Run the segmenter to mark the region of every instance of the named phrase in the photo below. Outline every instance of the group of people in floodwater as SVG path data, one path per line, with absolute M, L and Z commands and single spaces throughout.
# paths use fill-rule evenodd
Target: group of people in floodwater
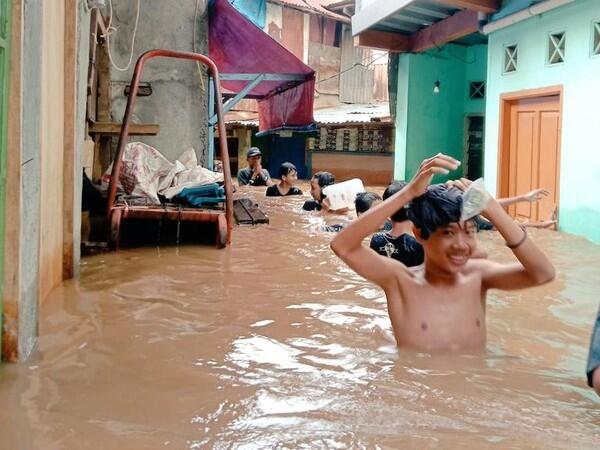
M 393 181 L 385 190 L 382 197 L 372 191 L 357 194 L 355 202 L 356 218 L 347 225 L 334 228 L 337 233 L 330 244 L 333 252 L 357 273 L 382 288 L 386 296 L 389 315 L 397 345 L 427 351 L 458 351 L 484 348 L 486 340 L 486 324 L 485 317 L 487 292 L 491 289 L 510 291 L 539 286 L 555 279 L 555 268 L 545 254 L 528 236 L 527 227 L 548 227 L 556 224 L 555 217 L 545 222 L 517 223 L 504 208 L 518 202 L 535 202 L 549 195 L 548 191 L 540 188 L 514 198 L 496 199 L 490 196 L 480 213 L 470 217 L 464 217 L 463 199 L 472 182 L 464 178 L 440 184 L 431 184 L 434 174 L 446 175 L 459 168 L 461 162 L 442 153 L 423 161 L 411 181 Z M 302 191 L 294 186 L 298 179 L 297 167 L 288 162 L 281 164 L 278 175 L 280 182 L 275 184 L 266 169 L 262 168 L 260 150 L 253 146 L 247 153 L 248 167 L 238 172 L 239 185 L 266 186 L 266 196 L 302 195 Z M 476 237 L 478 230 L 498 230 L 515 257 L 514 261 L 507 263 L 494 262 L 478 244 Z M 309 211 L 328 211 L 328 203 L 322 189 L 335 183 L 335 176 L 328 172 L 317 172 L 310 181 L 312 199 L 305 202 L 302 209 Z M 588 383 L 600 396 L 600 313 L 593 329 L 587 368 Z M 370 237 L 370 245 L 363 245 L 364 240 Z

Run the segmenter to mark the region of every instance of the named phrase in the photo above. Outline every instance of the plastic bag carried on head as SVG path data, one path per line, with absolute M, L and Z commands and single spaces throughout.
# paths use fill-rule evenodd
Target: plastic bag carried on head
M 461 221 L 469 220 L 480 214 L 487 206 L 492 197 L 485 188 L 483 178 L 479 178 L 471 184 L 463 194 L 463 204 L 461 217 Z
M 421 230 L 421 235 L 424 239 L 428 239 L 437 229 L 450 223 L 459 222 L 461 217 L 463 202 L 462 192 L 458 189 L 453 187 L 448 188 L 444 185 L 433 185 L 428 188 L 426 193 L 414 199 L 411 204 L 408 210 L 408 218 L 412 221 L 415 226 Z

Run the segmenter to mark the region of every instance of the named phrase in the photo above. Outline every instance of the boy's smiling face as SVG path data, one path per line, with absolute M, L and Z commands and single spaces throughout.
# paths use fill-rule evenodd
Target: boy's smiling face
M 477 246 L 476 235 L 477 230 L 474 221 L 470 220 L 465 222 L 455 223 L 450 223 L 437 229 L 428 239 L 422 239 L 418 229 L 416 232 L 419 242 L 423 245 L 427 261 L 433 264 L 441 269 L 452 273 L 456 273 L 462 270 L 473 253 Z

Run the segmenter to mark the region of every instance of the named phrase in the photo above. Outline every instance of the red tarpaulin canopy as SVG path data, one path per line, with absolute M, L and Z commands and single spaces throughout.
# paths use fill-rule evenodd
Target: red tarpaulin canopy
M 261 133 L 282 129 L 301 130 L 314 130 L 313 107 L 315 80 L 315 72 L 289 51 L 247 19 L 225 0 L 212 0 L 209 6 L 209 56 L 216 63 L 221 75 L 221 84 L 224 89 L 232 93 L 258 100 L 259 112 L 259 129 Z

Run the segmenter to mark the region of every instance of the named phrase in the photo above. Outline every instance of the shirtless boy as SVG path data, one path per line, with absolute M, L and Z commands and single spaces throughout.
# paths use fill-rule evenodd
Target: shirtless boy
M 386 295 L 389 315 L 398 346 L 428 351 L 449 350 L 453 351 L 483 349 L 486 340 L 485 311 L 487 291 L 491 289 L 514 290 L 541 285 L 554 279 L 555 273 L 554 267 L 543 253 L 494 199 L 490 201 L 482 214 L 495 225 L 518 261 L 506 264 L 483 259 L 470 259 L 476 245 L 476 229 L 472 221 L 460 222 L 461 193 L 441 186 L 429 187 L 434 174 L 446 174 L 458 168 L 460 162 L 446 155 L 440 154 L 423 161 L 417 173 L 406 187 L 379 205 L 371 209 L 343 229 L 332 241 L 331 249 L 345 262 L 360 275 L 382 287 Z M 411 270 L 399 261 L 379 255 L 363 244 L 364 239 L 377 230 L 386 219 L 410 202 L 411 218 L 415 226 L 415 237 L 424 247 L 425 263 L 417 270 Z M 425 201 L 435 206 L 437 194 L 445 195 L 443 208 L 456 203 L 454 212 L 448 216 L 446 223 L 433 223 L 427 214 L 419 214 Z

